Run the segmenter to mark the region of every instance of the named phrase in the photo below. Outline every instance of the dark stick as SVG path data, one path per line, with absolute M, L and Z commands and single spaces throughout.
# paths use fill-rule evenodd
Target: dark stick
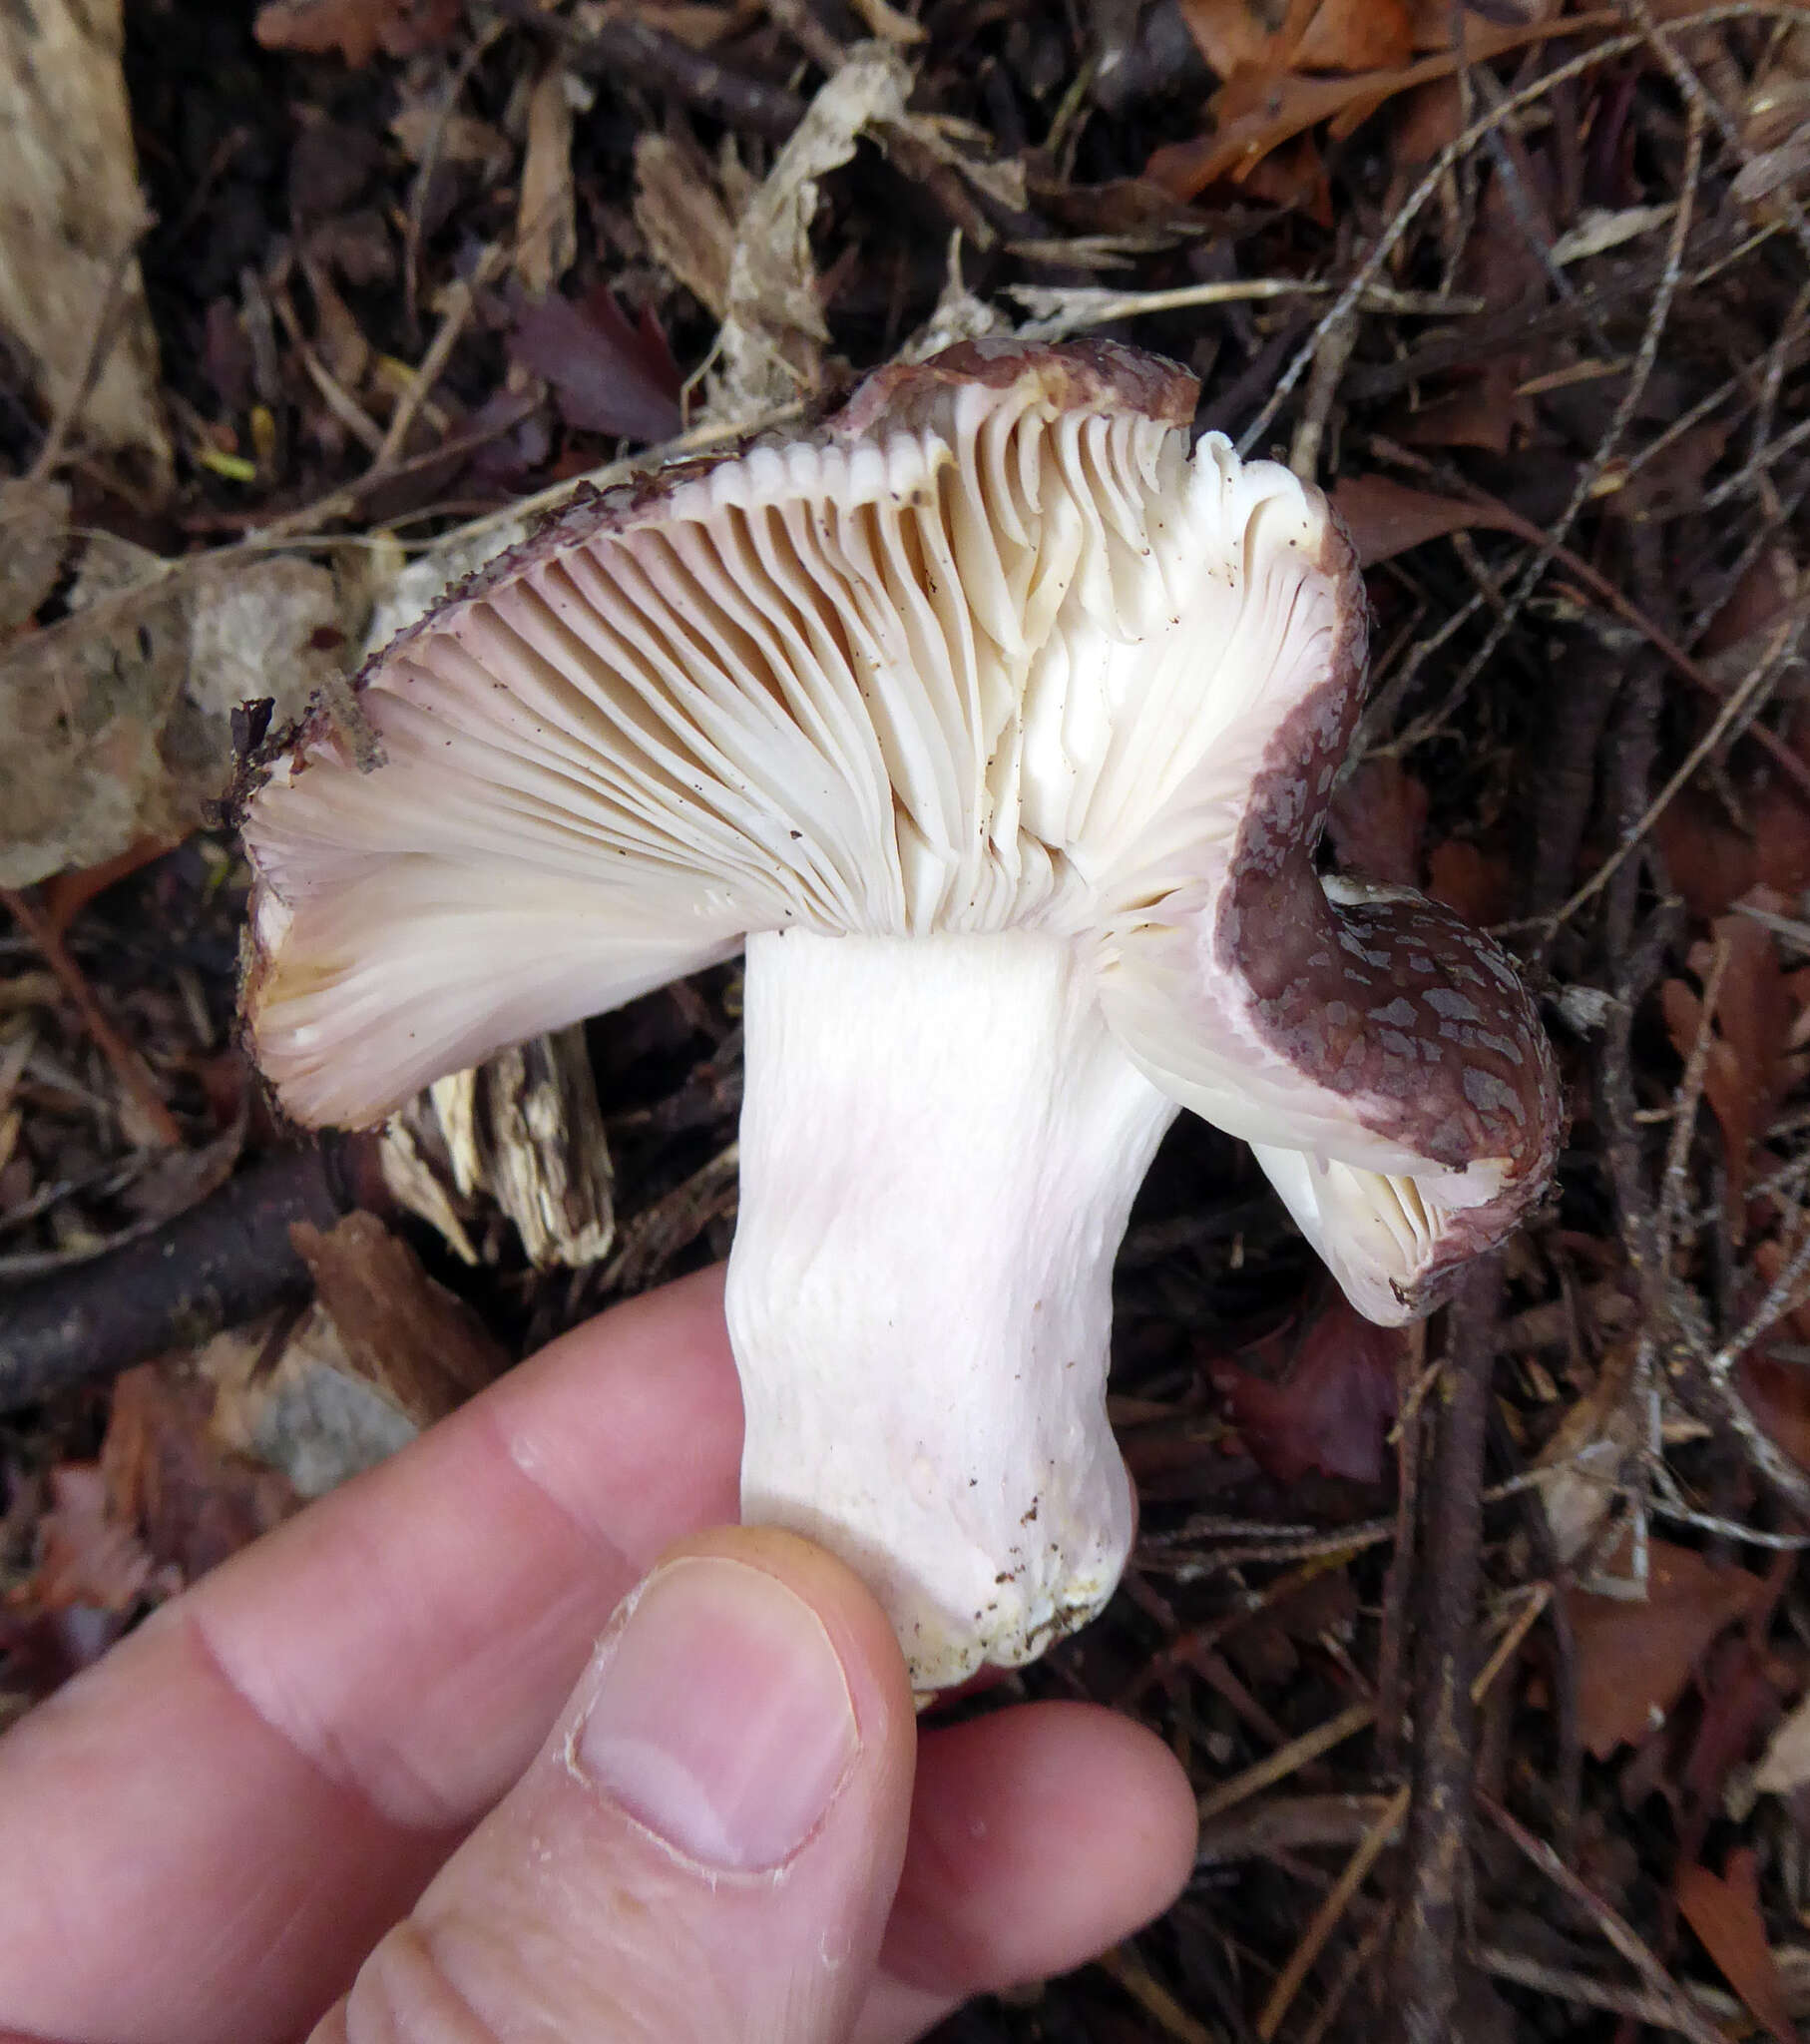
M 803 117 L 807 103 L 791 92 L 725 66 L 671 35 L 626 16 L 611 17 L 589 32 L 534 5 L 532 0 L 503 0 L 503 11 L 525 25 L 558 38 L 569 64 L 583 76 L 623 78 L 650 90 L 666 92 L 701 114 L 776 143 L 786 141 Z
M 1470 1856 L 1476 1712 L 1471 1693 L 1476 1651 L 1475 1613 L 1482 1571 L 1482 1490 L 1494 1344 L 1503 1282 L 1500 1259 L 1488 1258 L 1473 1264 L 1462 1278 L 1448 1322 L 1448 1357 L 1442 1385 L 1434 1394 L 1433 1449 L 1424 1489 L 1423 1551 L 1418 1594 L 1419 1639 L 1414 1676 L 1415 1745 L 1412 1800 L 1406 1842 L 1406 1874 L 1394 1941 L 1393 1994 L 1401 2036 L 1411 2044 L 1444 2044 L 1457 2035 Z
M 302 1220 L 331 1230 L 352 1204 L 337 1187 L 331 1159 L 313 1147 L 267 1157 L 156 1232 L 0 1296 L 0 1413 L 85 1383 L 102 1381 L 168 1348 L 199 1344 L 224 1328 L 310 1293 L 310 1278 L 289 1242 L 289 1225 Z

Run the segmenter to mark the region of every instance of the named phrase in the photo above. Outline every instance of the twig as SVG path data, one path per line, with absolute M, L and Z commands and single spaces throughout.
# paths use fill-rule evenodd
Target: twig
M 508 258 L 502 244 L 493 242 L 484 249 L 469 277 L 457 277 L 448 289 L 446 307 L 432 341 L 399 397 L 369 470 L 361 481 L 367 486 L 390 471 L 401 451 L 408 432 L 441 373 L 475 307 L 477 295 Z
M 1604 2010 L 1634 2022 L 1675 2031 L 1675 2002 L 1633 1987 L 1601 1982 L 1574 1970 L 1555 1967 L 1497 1945 L 1477 1944 L 1470 1949 L 1471 1962 L 1486 1973 L 1558 1998 Z
M 1198 1814 L 1202 1824 L 1251 1795 L 1275 1784 L 1369 1726 L 1375 1719 L 1375 1706 L 1367 1702 L 1354 1705 L 1220 1785 L 1200 1799 Z
M 1714 125 L 1724 145 L 1744 168 L 1752 162 L 1753 153 L 1736 123 L 1716 96 L 1709 92 L 1690 65 L 1678 54 L 1670 39 L 1671 32 L 1688 30 L 1716 19 L 1793 13 L 1797 10 L 1759 6 L 1709 10 L 1702 16 L 1681 18 L 1662 28 L 1652 15 L 1646 0 L 1624 0 L 1627 10 L 1640 25 L 1645 41 L 1671 76 L 1689 110 L 1693 122 L 1699 129 L 1706 116 Z M 1775 188 L 1768 199 L 1782 213 L 1802 253 L 1810 258 L 1810 224 L 1786 184 Z
M 466 87 L 480 62 L 505 29 L 501 17 L 487 24 L 477 35 L 449 81 L 435 113 L 411 186 L 405 222 L 403 261 L 404 316 L 411 342 L 418 338 L 418 311 L 420 249 L 429 189 L 440 160 L 447 128 Z
M 1321 2044 L 1339 2017 L 1354 1986 L 1371 1968 L 1393 1929 L 1394 1913 L 1392 1906 L 1378 1910 L 1373 1921 L 1350 1951 L 1331 1993 L 1301 2037 L 1300 2044 Z
M 1526 1857 L 1594 1923 L 1607 1942 L 1635 1967 L 1656 1999 L 1668 2010 L 1665 2021 L 1694 2044 L 1726 2044 L 1721 2032 L 1691 2008 L 1663 1966 L 1632 1928 L 1558 1856 L 1551 1845 L 1531 1834 L 1512 1814 L 1485 1791 L 1478 1790 L 1476 1800 L 1483 1813 L 1521 1850 Z
M 81 370 L 55 414 L 26 479 L 34 483 L 46 481 L 55 471 L 78 419 L 100 380 L 119 337 L 129 281 L 139 243 L 155 222 L 145 217 L 127 238 L 110 262 L 104 289 L 89 335 Z
M 1006 285 L 1006 292 L 1034 315 L 1018 329 L 1022 338 L 1057 339 L 1085 328 L 1162 312 L 1278 298 L 1328 295 L 1338 288 L 1332 281 L 1260 276 L 1148 290 L 1117 290 L 1100 286 Z M 1448 317 L 1481 309 L 1481 301 L 1370 285 L 1359 295 L 1359 308 L 1403 314 Z
M 1714 1037 L 1714 1024 L 1723 981 L 1733 950 L 1726 936 L 1717 936 L 1701 998 L 1697 1031 L 1674 1100 L 1673 1122 L 1661 1179 L 1661 1194 L 1657 1221 L 1658 1255 L 1663 1262 L 1669 1255 L 1678 1224 L 1689 1195 L 1688 1162 Z
M 1393 1773 L 1398 1765 L 1403 1731 L 1408 1601 L 1412 1589 L 1416 1554 L 1414 1535 L 1419 1505 L 1419 1488 L 1425 1432 L 1420 1406 L 1412 1403 L 1412 1388 L 1425 1372 L 1426 1323 L 1417 1321 L 1403 1345 L 1397 1362 L 1398 1418 L 1395 1429 L 1397 1457 L 1396 1541 L 1385 1577 L 1376 1684 L 1378 1708 L 1377 1762 L 1384 1773 Z
M 805 114 L 805 103 L 793 93 L 744 74 L 628 15 L 611 15 L 589 31 L 541 8 L 535 0 L 499 0 L 504 13 L 560 41 L 573 68 L 587 75 L 626 79 L 645 88 L 667 92 L 700 113 L 774 142 L 786 141 Z
M 1130 1947 L 1119 1947 L 1101 1956 L 1096 1963 L 1158 2024 L 1162 2034 L 1182 2044 L 1217 2044 L 1210 2031 L 1193 2019 L 1149 1973 Z
M 1613 416 L 1576 478 L 1568 502 L 1519 575 L 1501 613 L 1452 685 L 1451 698 L 1461 700 L 1497 651 L 1548 570 L 1616 451 L 1645 390 L 1669 312 L 1683 272 L 1685 251 L 1701 168 L 1703 123 L 1694 107 L 1689 117 L 1683 183 L 1663 270 L 1643 328 L 1640 346 Z
M 278 1154 L 250 1168 L 187 1211 L 130 1244 L 88 1260 L 71 1272 L 0 1295 L 0 1411 L 11 1410 L 85 1383 L 101 1381 L 172 1346 L 193 1344 L 308 1290 L 307 1270 L 289 1244 L 288 1226 L 298 1220 L 331 1229 L 350 1205 L 325 1154 L 311 1149 Z
M 137 1103 L 159 1145 L 176 1150 L 184 1146 L 184 1136 L 141 1055 L 122 1037 L 104 1012 L 91 986 L 67 948 L 62 935 L 26 892 L 0 887 L 0 901 L 29 936 L 77 1008 L 90 1037 L 105 1056 L 117 1079 Z
M 1496 1326 L 1504 1281 L 1499 1257 L 1475 1263 L 1462 1278 L 1448 1321 L 1448 1361 L 1426 1488 L 1414 1695 L 1415 1739 L 1413 1789 L 1406 1844 L 1407 1871 L 1394 1938 L 1393 1989 L 1402 2035 L 1412 2044 L 1444 2044 L 1455 2034 L 1461 1992 L 1458 1953 L 1468 1879 L 1475 1713 L 1472 1689 L 1477 1596 L 1482 1574 L 1482 1488 Z
M 1358 335 L 1356 316 L 1351 316 L 1326 328 L 1319 343 L 1302 411 L 1295 428 L 1287 464 L 1295 474 L 1310 482 L 1317 476 L 1323 437 L 1340 381 Z
M 1345 284 L 1334 303 L 1282 373 L 1269 398 L 1237 442 L 1240 454 L 1258 443 L 1280 407 L 1311 364 L 1323 331 L 1352 310 L 1364 289 L 1370 286 L 1444 178 L 1492 130 L 1564 83 L 1635 47 L 1643 40 L 1637 35 L 1611 36 L 1504 100 L 1454 138 L 1440 152 L 1383 231 L 1367 257 Z M 1566 21 L 1563 29 L 1569 34 L 1607 23 L 1614 18 L 1601 12 Z
M 1391 1797 L 1315 1911 L 1258 2014 L 1255 2025 L 1257 2036 L 1267 2044 L 1274 2036 L 1305 1979 L 1352 1900 L 1397 1829 L 1408 1806 L 1411 1790 L 1405 1786 Z
M 1615 849 L 1549 919 L 1555 926 L 1566 921 L 1596 896 L 1641 843 L 1668 806 L 1706 761 L 1714 755 L 1728 731 L 1775 681 L 1805 622 L 1801 609 L 1782 621 L 1768 647 L 1733 694 L 1726 698 L 1706 733 L 1692 749 Z

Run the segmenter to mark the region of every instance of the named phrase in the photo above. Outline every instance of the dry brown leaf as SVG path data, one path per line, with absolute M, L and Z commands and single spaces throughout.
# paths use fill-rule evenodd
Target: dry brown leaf
M 923 43 L 928 33 L 923 26 L 909 15 L 889 4 L 889 0 L 849 0 L 871 37 L 908 47 Z
M 446 112 L 443 106 L 418 102 L 403 108 L 390 120 L 390 131 L 412 163 L 421 164 L 431 155 L 436 163 L 469 165 L 488 185 L 507 174 L 514 162 L 515 151 L 506 136 L 492 124 L 469 115 Z
M 263 47 L 315 54 L 339 53 L 350 67 L 360 68 L 380 50 L 392 56 L 405 57 L 445 41 L 457 25 L 461 12 L 460 0 L 266 0 L 254 19 L 254 36 Z
M 1308 77 L 1292 71 L 1283 76 L 1254 65 L 1230 75 L 1209 104 L 1210 133 L 1192 141 L 1162 146 L 1150 157 L 1144 174 L 1187 201 L 1221 178 L 1241 180 L 1269 153 L 1324 120 L 1333 122 L 1335 139 L 1346 135 L 1394 95 L 1451 76 L 1457 61 L 1449 48 L 1417 62 L 1336 77 Z M 1466 56 L 1473 64 L 1546 39 L 1558 31 L 1547 23 L 1496 25 L 1467 20 Z M 1621 16 L 1600 8 L 1566 20 L 1562 26 L 1568 36 L 1621 25 Z
M 1762 1580 L 1730 1564 L 1710 1561 L 1697 1552 L 1652 1539 L 1648 1544 L 1648 1596 L 1644 1602 L 1570 1590 L 1564 1592 L 1577 1641 L 1579 1730 L 1585 1747 L 1600 1761 L 1606 1761 L 1619 1745 L 1641 1745 L 1674 1708 L 1700 1658 L 1723 1629 L 1740 1621 L 1764 1590 Z
M 181 1360 L 141 1365 L 118 1378 L 101 1460 L 112 1516 L 136 1531 L 174 1589 L 190 1584 L 289 1515 L 299 1502 L 287 1483 L 271 1471 L 222 1451 L 210 1434 L 216 1392 L 207 1379 Z
M 70 492 L 59 483 L 17 479 L 0 480 L 0 640 L 28 622 L 49 595 L 60 576 L 68 539 Z
M 566 68 L 553 61 L 542 70 L 529 100 L 526 147 L 517 217 L 516 271 L 529 295 L 539 297 L 549 293 L 570 267 L 577 256 L 576 208 L 572 169 L 573 109 Z
M 1617 1499 L 1616 1482 L 1623 1463 L 1642 1437 L 1643 1420 L 1631 1394 L 1635 1348 L 1624 1340 L 1606 1348 L 1594 1386 L 1567 1410 L 1556 1432 L 1537 1458 L 1537 1468 L 1553 1472 L 1539 1490 L 1560 1562 L 1569 1567 L 1586 1549 Z
M 1771 934 L 1747 916 L 1731 915 L 1718 919 L 1712 928 L 1727 957 L 1705 1072 L 1704 1091 L 1723 1136 L 1728 1182 L 1727 1205 L 1738 1238 L 1752 1143 L 1776 1106 L 1789 1075 L 1784 1062 L 1795 1009 Z M 1670 1041 L 1680 1058 L 1688 1059 L 1700 1031 L 1701 1001 L 1693 989 L 1683 980 L 1669 979 L 1661 989 L 1661 1003 Z M 1693 956 L 1693 967 L 1707 970 L 1707 956 Z
M 512 360 L 546 379 L 554 389 L 562 416 L 571 427 L 654 443 L 676 434 L 682 421 L 679 398 L 682 378 L 652 311 L 644 307 L 637 322 L 628 320 L 608 285 L 599 281 L 578 301 L 556 293 L 522 306 L 507 340 Z
M 1757 1792 L 1789 1795 L 1810 1781 L 1810 1696 L 1805 1696 L 1774 1731 L 1754 1774 L 1752 1786 Z
M 903 119 L 913 76 L 896 49 L 874 41 L 853 47 L 841 68 L 826 82 L 741 213 L 729 264 L 726 312 L 717 341 L 721 369 L 712 382 L 708 411 L 715 423 L 738 423 L 815 394 L 820 384 L 822 347 L 827 338 L 808 236 L 821 178 L 848 161 L 864 131 Z
M 1468 839 L 1449 837 L 1432 846 L 1427 855 L 1427 893 L 1479 929 L 1508 920 L 1515 908 L 1520 877 L 1509 860 Z
M 34 0 L 31 5 L 0 9 L 0 324 L 29 352 L 39 387 L 52 411 L 62 415 L 76 400 L 92 343 L 107 317 L 115 336 L 81 409 L 78 434 L 109 448 L 132 449 L 147 460 L 155 488 L 167 486 L 173 457 L 160 406 L 158 350 L 134 247 L 146 224 L 122 64 L 122 0 Z
M 1340 870 L 1358 879 L 1391 885 L 1418 886 L 1421 874 L 1422 838 L 1430 802 L 1426 787 L 1394 758 L 1373 756 L 1362 762 L 1335 789 L 1326 823 Z
M 1361 562 L 1365 567 L 1457 530 L 1479 528 L 1512 529 L 1511 521 L 1491 507 L 1431 494 L 1375 473 L 1341 478 L 1332 494 L 1333 506 L 1349 530 Z
M 1296 1484 L 1310 1469 L 1368 1484 L 1380 1482 L 1388 1462 L 1385 1439 L 1398 1407 L 1397 1377 L 1404 1339 L 1400 1330 L 1367 1322 L 1341 1299 L 1336 1299 L 1306 1323 L 1257 1348 L 1271 1367 L 1282 1365 L 1279 1381 L 1244 1368 L 1227 1357 L 1209 1363 L 1208 1374 L 1252 1460 L 1267 1474 L 1282 1484 Z
M 1775 1358 L 1766 1343 L 1740 1357 L 1735 1376 L 1737 1387 L 1762 1429 L 1800 1467 L 1810 1471 L 1810 1375 L 1800 1363 Z M 1752 1261 L 1757 1283 L 1768 1283 L 1780 1275 L 1787 1259 L 1784 1247 L 1771 1239 L 1756 1246 Z M 1803 1341 L 1810 1332 L 1810 1307 L 1800 1305 L 1782 1318 L 1774 1334 Z
M 226 790 L 233 770 L 231 713 L 242 702 L 271 697 L 281 720 L 298 715 L 316 689 L 338 675 L 350 625 L 330 571 L 301 559 L 240 557 L 195 566 L 168 563 L 122 540 L 91 540 L 70 598 L 72 615 L 0 652 L 0 885 L 27 886 L 63 868 L 97 866 L 145 839 L 174 840 L 186 835 Z
M 1400 66 L 1413 55 L 1412 22 L 1406 0 L 1323 0 L 1313 13 L 1293 57 L 1292 68 L 1309 71 L 1356 72 Z
M 1475 447 L 1504 456 L 1534 428 L 1538 417 L 1532 399 L 1516 394 L 1521 373 L 1519 357 L 1501 356 L 1484 365 L 1481 372 L 1450 392 L 1391 422 L 1389 437 L 1408 446 Z
M 1791 2021 L 1777 1967 L 1761 1915 L 1753 1853 L 1745 1847 L 1730 1853 L 1722 1876 L 1699 1864 L 1682 1864 L 1676 1871 L 1675 1890 L 1680 1912 L 1758 2024 L 1779 2044 L 1797 2044 L 1798 2034 Z
M 693 144 L 651 131 L 636 138 L 634 218 L 656 258 L 719 320 L 727 313 L 729 269 L 735 241 L 734 224 L 701 152 Z
M 9 1601 L 29 1611 L 52 1612 L 81 1606 L 118 1613 L 129 1611 L 151 1589 L 156 1571 L 153 1558 L 133 1526 L 122 1522 L 110 1508 L 107 1482 L 99 1463 L 65 1463 L 50 1473 L 52 1504 L 40 1523 L 37 1565 L 30 1579 Z

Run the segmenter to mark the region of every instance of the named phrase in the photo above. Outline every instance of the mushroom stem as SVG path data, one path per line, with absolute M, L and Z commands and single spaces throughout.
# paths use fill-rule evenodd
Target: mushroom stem
M 1093 1616 L 1112 1594 L 1132 1536 L 1132 1494 L 1104 1410 L 1113 1265 L 1136 1188 L 1176 1107 L 1135 1070 L 1105 1028 L 1090 973 L 1071 939 L 1032 931 L 907 937 L 827 936 L 793 930 L 749 939 L 745 999 L 747 1082 L 741 1132 L 741 1208 L 728 1278 L 728 1320 L 745 1400 L 743 1515 L 798 1530 L 835 1550 L 861 1573 L 890 1614 L 921 1697 L 960 1683 L 986 1665 L 1018 1666 Z

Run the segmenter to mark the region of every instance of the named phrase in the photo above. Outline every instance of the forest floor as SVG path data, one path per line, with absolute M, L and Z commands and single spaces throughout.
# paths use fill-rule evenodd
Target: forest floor
M 834 403 L 866 369 L 963 333 L 1101 334 L 1168 354 L 1201 379 L 1201 423 L 1322 483 L 1357 541 L 1373 606 L 1371 700 L 1328 835 L 1344 871 L 1424 888 L 1511 945 L 1559 1048 L 1570 1126 L 1556 1189 L 1528 1228 L 1426 1326 L 1385 1333 L 1344 1311 L 1241 1147 L 1183 1116 L 1151 1170 L 1119 1263 L 1112 1412 L 1142 1500 L 1139 1546 L 1112 1610 L 995 1696 L 1088 1696 L 1138 1714 L 1183 1758 L 1203 1798 L 1198 1872 L 1169 1915 L 1094 1968 L 963 2012 L 948 2043 L 1796 2036 L 1810 2003 L 1810 713 L 1803 675 L 1810 551 L 1810 30 L 1783 5 L 1501 0 L 142 0 L 112 46 L 91 11 L 35 0 L 38 70 L 0 143 L 0 186 L 42 224 L 0 268 L 0 1719 L 18 1716 L 195 1576 L 560 1329 L 725 1252 L 734 1223 L 739 971 L 721 966 L 542 1047 L 547 1067 L 418 1105 L 392 1137 L 305 1146 L 274 1117 L 233 1035 L 245 869 L 220 805 L 259 697 L 283 715 L 578 478 L 605 479 Z M 509 1204 L 510 1160 L 557 1189 L 551 1222 Z M 515 1094 L 562 1088 L 561 1134 L 529 1131 Z

